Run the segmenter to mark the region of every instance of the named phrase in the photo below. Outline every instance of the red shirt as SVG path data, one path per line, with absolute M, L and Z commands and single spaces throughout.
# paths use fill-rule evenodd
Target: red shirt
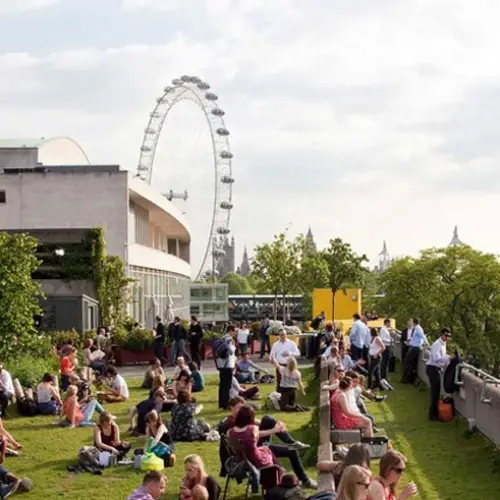
M 66 356 L 61 359 L 60 368 L 61 375 L 73 375 L 73 365 L 69 358 Z

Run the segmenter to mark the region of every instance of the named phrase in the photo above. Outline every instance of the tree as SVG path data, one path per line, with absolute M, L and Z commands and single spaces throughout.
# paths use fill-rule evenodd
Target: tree
M 0 359 L 6 359 L 12 349 L 14 337 L 18 337 L 35 332 L 34 321 L 34 316 L 41 313 L 39 300 L 43 295 L 39 284 L 32 279 L 32 274 L 41 262 L 34 256 L 38 244 L 36 239 L 26 234 L 9 234 L 3 231 L 0 236 Z
M 332 292 L 332 319 L 335 319 L 335 299 L 336 293 L 340 290 L 344 290 L 349 286 L 358 286 L 362 285 L 365 272 L 364 263 L 368 261 L 367 257 L 364 255 L 359 256 L 353 252 L 351 245 L 338 238 L 330 240 L 328 248 L 323 251 L 323 257 L 326 262 L 328 270 L 328 284 Z
M 251 295 L 255 294 L 255 289 L 251 287 L 249 282 L 247 278 L 239 275 L 235 273 L 227 273 L 219 282 L 228 284 L 228 293 L 231 295 Z
M 260 285 L 275 296 L 275 319 L 277 316 L 277 309 L 276 304 L 278 295 L 283 297 L 283 314 L 285 314 L 286 304 L 286 295 L 293 293 L 299 289 L 300 271 L 300 262 L 301 248 L 299 239 L 292 241 L 288 240 L 284 232 L 274 236 L 273 242 L 257 246 L 255 250 L 252 266 L 252 274 L 258 278 Z
M 415 259 L 407 257 L 396 261 L 381 276 L 380 281 L 385 293 L 379 304 L 384 313 L 394 316 L 398 323 L 403 324 L 411 317 L 419 317 L 424 327 L 430 335 L 437 335 L 440 329 L 446 325 L 453 331 L 453 342 L 469 356 L 471 361 L 498 374 L 500 370 L 500 263 L 495 255 L 482 253 L 467 246 L 457 246 L 441 249 L 431 249 L 422 251 L 420 257 Z

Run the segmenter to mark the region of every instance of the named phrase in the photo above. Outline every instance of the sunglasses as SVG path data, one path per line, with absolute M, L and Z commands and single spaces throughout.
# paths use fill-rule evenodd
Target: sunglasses
M 401 474 L 405 471 L 405 468 L 393 468 L 393 469 L 396 473 Z
M 368 489 L 370 485 L 369 481 L 368 483 L 362 482 L 357 482 L 356 484 L 360 486 L 364 486 L 366 490 L 367 489 Z

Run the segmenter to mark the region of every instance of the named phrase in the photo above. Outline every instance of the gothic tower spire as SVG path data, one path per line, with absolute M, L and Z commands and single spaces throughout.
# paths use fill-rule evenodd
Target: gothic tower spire
M 251 271 L 249 259 L 246 245 L 245 244 L 242 262 L 240 269 L 240 272 L 241 276 L 247 276 L 249 275 Z
M 452 239 L 449 245 L 451 247 L 463 245 L 465 244 L 460 240 L 458 233 L 458 227 L 459 226 L 455 225 L 453 233 Z

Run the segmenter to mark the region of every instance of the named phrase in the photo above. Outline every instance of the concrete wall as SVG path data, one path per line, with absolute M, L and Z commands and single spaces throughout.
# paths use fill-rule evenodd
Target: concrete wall
M 453 395 L 456 410 L 466 419 L 471 420 L 478 430 L 498 446 L 500 446 L 500 388 L 498 385 L 487 383 L 482 379 L 466 369 L 461 369 L 461 379 L 463 383 L 458 392 Z M 429 383 L 425 368 L 428 357 L 428 351 L 422 351 L 418 365 L 418 377 L 429 387 Z M 395 347 L 395 354 L 397 358 L 401 360 L 401 344 L 397 343 Z
M 7 168 L 32 168 L 38 163 L 38 150 L 35 148 L 0 148 L 0 170 Z
M 48 280 L 38 280 L 42 287 L 43 292 L 46 296 L 59 297 L 78 297 L 84 295 L 95 298 L 96 295 L 94 286 L 92 281 L 88 280 L 73 280 L 70 282 L 54 279 Z
M 83 167 L 81 173 L 75 172 L 25 173 L 13 175 L 0 175 L 0 190 L 6 190 L 7 204 L 0 204 L 0 229 L 26 230 L 41 229 L 81 228 L 89 228 L 99 225 L 105 227 L 108 254 L 117 255 L 126 260 L 128 204 L 127 171 L 113 173 L 105 172 L 84 172 Z

